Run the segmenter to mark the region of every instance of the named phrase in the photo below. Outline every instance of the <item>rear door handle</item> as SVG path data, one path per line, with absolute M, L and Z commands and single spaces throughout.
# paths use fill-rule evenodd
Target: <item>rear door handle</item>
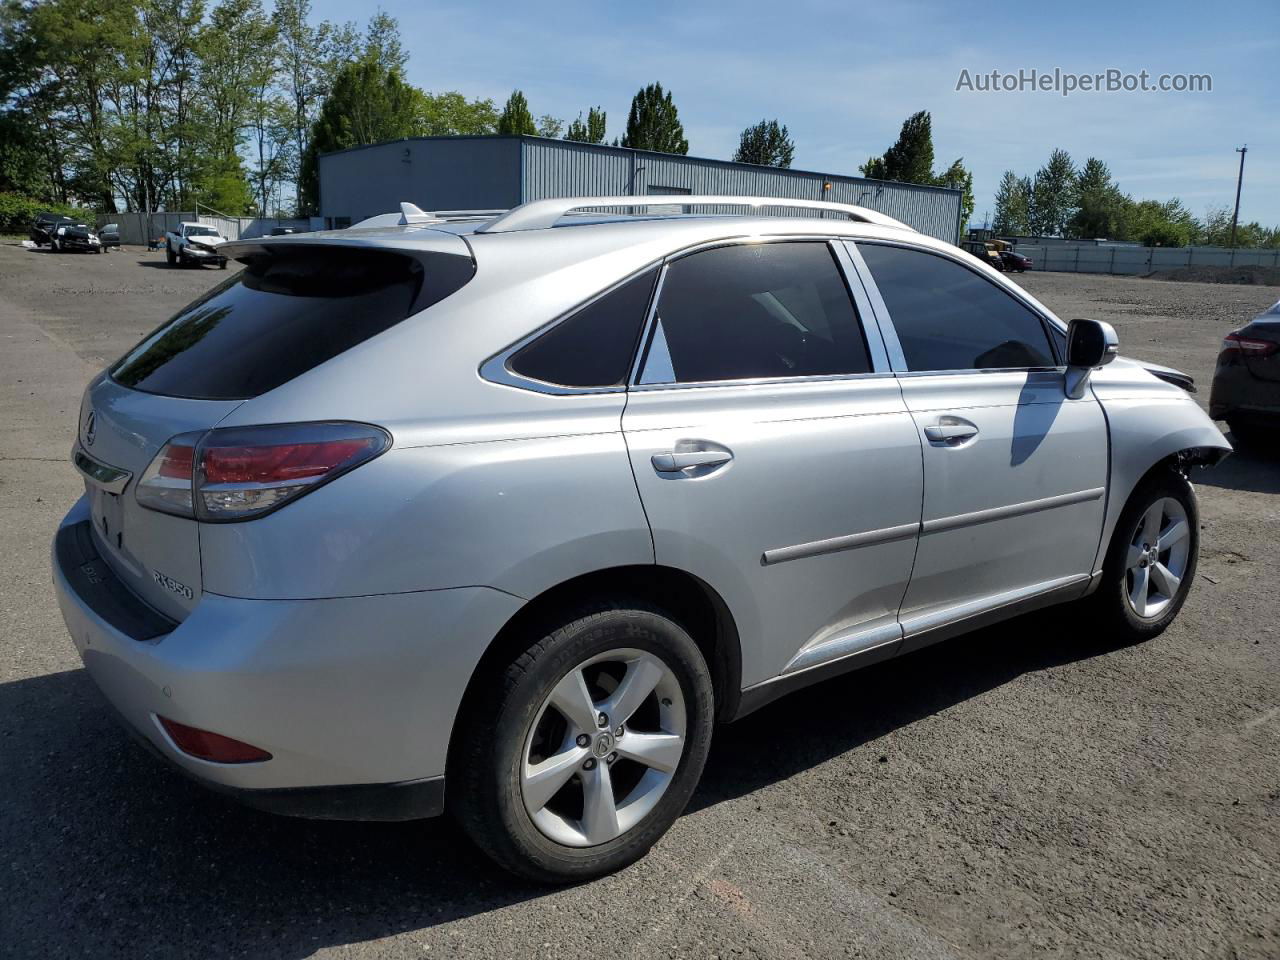
M 924 428 L 925 435 L 931 442 L 957 445 L 972 438 L 980 432 L 975 424 L 956 416 L 942 416 L 936 425 L 929 425 Z
M 686 472 L 697 468 L 717 467 L 730 461 L 733 457 L 732 452 L 726 449 L 716 450 L 696 450 L 674 451 L 667 453 L 656 454 L 651 457 L 651 462 L 655 470 L 664 473 Z

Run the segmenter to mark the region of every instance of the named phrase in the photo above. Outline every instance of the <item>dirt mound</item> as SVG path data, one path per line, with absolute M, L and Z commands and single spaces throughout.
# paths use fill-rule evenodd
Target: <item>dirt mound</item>
M 1272 266 L 1243 265 L 1241 266 L 1191 266 L 1154 272 L 1146 276 L 1153 279 L 1186 282 L 1198 282 L 1253 285 L 1280 285 L 1280 267 Z

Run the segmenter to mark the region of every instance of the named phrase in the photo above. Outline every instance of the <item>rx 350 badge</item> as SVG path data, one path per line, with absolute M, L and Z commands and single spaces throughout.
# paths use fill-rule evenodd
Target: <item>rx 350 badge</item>
M 153 569 L 153 580 L 161 587 L 189 600 L 193 600 L 194 596 L 192 589 L 184 584 L 158 571 Z

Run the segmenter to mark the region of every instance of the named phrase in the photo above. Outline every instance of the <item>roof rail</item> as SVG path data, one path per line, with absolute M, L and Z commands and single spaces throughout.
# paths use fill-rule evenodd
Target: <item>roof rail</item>
M 516 207 L 477 230 L 476 233 L 496 233 L 551 228 L 564 216 L 574 210 L 607 207 L 702 206 L 783 207 L 802 208 L 843 214 L 856 221 L 915 231 L 902 222 L 870 209 L 853 205 L 817 200 L 796 198 L 702 195 L 655 195 L 647 196 L 581 197 L 547 199 L 529 202 Z

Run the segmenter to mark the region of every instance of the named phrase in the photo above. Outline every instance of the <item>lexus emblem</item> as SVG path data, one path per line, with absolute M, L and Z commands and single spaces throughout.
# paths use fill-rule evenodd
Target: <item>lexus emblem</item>
M 86 446 L 91 446 L 94 442 L 96 435 L 96 415 L 94 411 L 91 411 L 88 416 L 85 422 L 85 442 Z

